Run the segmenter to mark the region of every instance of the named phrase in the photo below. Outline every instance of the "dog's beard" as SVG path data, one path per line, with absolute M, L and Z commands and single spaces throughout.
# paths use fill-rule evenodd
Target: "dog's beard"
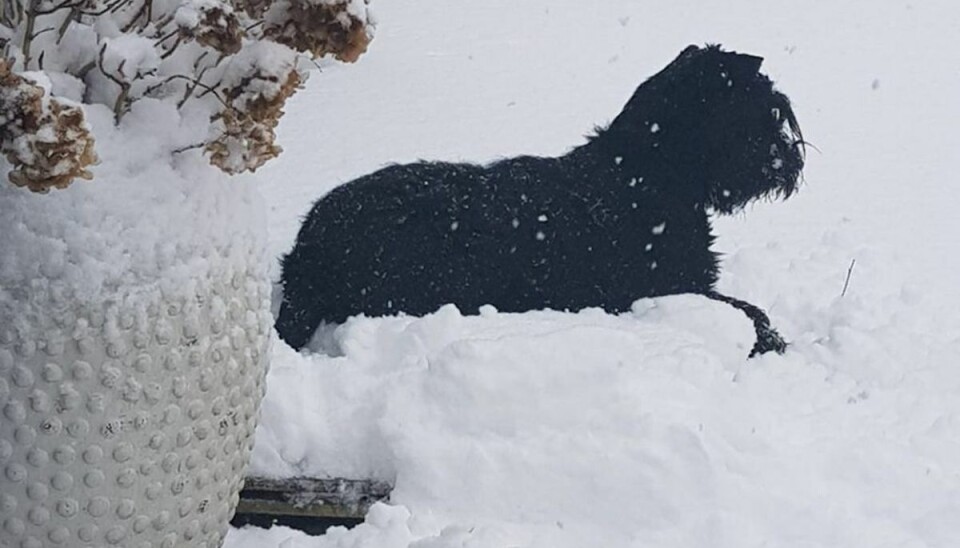
M 785 95 L 772 89 L 772 85 L 766 77 L 759 75 L 754 93 L 743 99 L 742 105 L 749 105 L 755 114 L 752 118 L 744 116 L 735 108 L 727 121 L 731 127 L 731 134 L 740 134 L 743 138 L 731 140 L 729 134 L 724 135 L 721 128 L 716 128 L 716 138 L 732 148 L 717 147 L 713 150 L 714 172 L 706 188 L 706 204 L 718 213 L 735 213 L 752 201 L 760 199 L 787 199 L 797 190 L 804 162 L 805 145 L 799 125 L 789 100 Z

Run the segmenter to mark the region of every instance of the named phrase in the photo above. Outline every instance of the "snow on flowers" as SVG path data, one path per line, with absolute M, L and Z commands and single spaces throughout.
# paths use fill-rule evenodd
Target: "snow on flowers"
M 365 0 L 34 0 L 4 4 L 0 9 L 0 129 L 1 151 L 12 166 L 8 178 L 15 184 L 39 191 L 65 187 L 76 178 L 92 178 L 87 168 L 96 161 L 94 139 L 79 103 L 104 105 L 111 110 L 117 125 L 140 99 L 158 100 L 208 116 L 211 126 L 205 138 L 184 148 L 201 148 L 213 164 L 229 174 L 255 170 L 281 152 L 274 130 L 282 114 L 285 101 L 301 86 L 307 75 L 303 58 L 329 56 L 351 63 L 364 53 L 373 35 L 374 21 Z
M 51 188 L 64 188 L 75 178 L 91 179 L 93 175 L 86 169 L 97 160 L 94 150 L 94 139 L 79 107 L 71 102 L 51 98 L 44 87 L 13 72 L 8 62 L 0 58 L 0 151 L 14 167 L 9 174 L 10 181 L 17 186 L 24 186 L 36 192 L 47 192 Z

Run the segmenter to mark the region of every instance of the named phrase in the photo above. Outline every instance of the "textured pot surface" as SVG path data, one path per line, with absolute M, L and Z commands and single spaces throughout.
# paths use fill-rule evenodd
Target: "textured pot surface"
M 90 309 L 54 292 L 47 294 L 50 321 L 34 330 L 17 330 L 10 319 L 0 319 L 0 546 L 105 545 L 176 547 L 219 546 L 238 498 L 262 394 L 269 329 L 268 290 L 263 278 L 247 272 L 223 272 L 211 280 L 195 280 L 193 296 L 166 299 L 159 291 L 142 300 L 132 298 Z

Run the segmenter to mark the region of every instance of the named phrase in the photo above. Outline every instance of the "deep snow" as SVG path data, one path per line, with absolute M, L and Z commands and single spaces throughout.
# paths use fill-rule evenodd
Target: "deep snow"
M 174 106 L 151 98 L 136 102 L 119 127 L 115 126 L 113 112 L 101 105 L 84 105 L 85 116 L 97 140 L 96 149 L 101 161 L 91 168 L 93 181 L 75 180 L 69 189 L 42 195 L 17 188 L 3 180 L 0 188 L 0 318 L 17 317 L 18 325 L 0 325 L 0 331 L 17 330 L 29 334 L 52 327 L 49 309 L 73 300 L 110 306 L 111 322 L 119 306 L 131 306 L 146 319 L 147 296 L 159 293 L 170 299 L 196 294 L 195 279 L 205 273 L 217 274 L 252 268 L 263 276 L 264 216 L 255 182 L 248 175 L 232 178 L 212 168 L 199 155 L 170 153 L 206 132 L 206 113 L 181 115 Z M 10 168 L 6 160 L 0 160 L 0 168 L 5 174 Z M 28 292 L 32 297 L 25 302 L 22 295 Z M 77 332 L 86 329 L 78 323 Z
M 714 223 L 724 257 L 719 289 L 765 307 L 777 327 L 793 344 L 786 355 L 744 360 L 753 336 L 745 318 L 722 305 L 687 296 L 638 302 L 632 314 L 535 312 L 464 317 L 450 307 L 425 318 L 354 319 L 326 337 L 325 349 L 339 356 L 299 355 L 276 343 L 252 472 L 384 478 L 397 483 L 390 504 L 373 507 L 364 525 L 313 539 L 285 528 L 232 530 L 226 547 L 541 547 L 952 546 L 960 535 L 960 314 L 956 165 L 960 54 L 952 37 L 960 24 L 960 7 L 951 1 L 810 3 L 734 1 L 708 5 L 693 1 L 631 2 L 419 0 L 375 3 L 380 28 L 369 53 L 355 66 L 326 66 L 290 104 L 279 131 L 285 155 L 259 172 L 270 209 L 271 251 L 277 257 L 291 246 L 301 217 L 315 198 L 336 185 L 388 163 L 425 159 L 483 161 L 521 154 L 558 154 L 581 142 L 594 124 L 609 122 L 642 79 L 661 68 L 689 43 L 713 42 L 766 57 L 764 69 L 791 98 L 811 149 L 804 187 L 788 202 L 760 204 Z M 848 267 L 855 258 L 849 289 L 840 297 Z

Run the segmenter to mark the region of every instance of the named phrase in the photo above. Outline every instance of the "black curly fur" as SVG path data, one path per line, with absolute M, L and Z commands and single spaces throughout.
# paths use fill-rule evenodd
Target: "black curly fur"
M 761 197 L 787 198 L 796 190 L 803 164 L 802 138 L 789 102 L 759 70 L 762 58 L 691 45 L 663 70 L 640 85 L 616 119 L 581 146 L 558 158 L 518 157 L 486 165 L 428 162 L 391 166 L 338 187 L 317 202 L 307 216 L 291 253 L 282 260 L 284 296 L 277 325 L 280 336 L 295 349 L 305 345 L 321 322 L 338 323 L 353 315 L 427 314 L 450 302 L 469 315 L 486 303 L 508 313 L 547 308 L 566 310 L 600 307 L 611 312 L 626 311 L 637 298 L 694 292 L 738 307 L 754 321 L 758 339 L 751 355 L 771 350 L 782 352 L 785 345 L 761 309 L 713 291 L 719 269 L 709 219 L 710 210 L 728 214 Z

